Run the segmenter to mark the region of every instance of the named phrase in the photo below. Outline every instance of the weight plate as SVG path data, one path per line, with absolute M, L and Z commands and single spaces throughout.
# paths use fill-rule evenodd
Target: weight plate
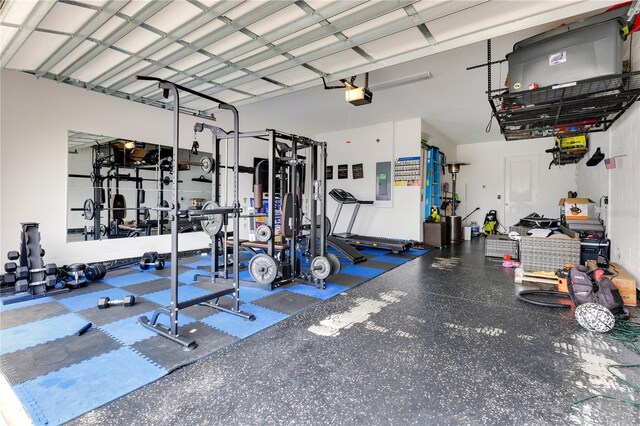
M 169 212 L 167 211 L 161 211 L 161 217 L 162 219 L 166 219 L 168 216 Z M 161 202 L 161 207 L 166 208 L 170 207 L 169 206 L 169 204 L 167 200 L 163 200 L 162 204 Z
M 84 210 L 84 216 L 86 220 L 91 220 L 94 218 L 95 212 L 95 207 L 94 203 L 92 199 L 86 199 L 83 206 Z
M 95 172 L 91 172 L 90 175 L 90 179 L 92 183 L 95 183 L 96 179 L 96 177 Z
M 212 214 L 204 216 L 208 219 L 200 221 L 204 232 L 208 235 L 211 236 L 217 235 L 221 231 L 223 224 L 223 214 Z M 207 210 L 215 208 L 220 206 L 216 202 L 212 201 L 209 201 L 203 205 L 203 210 Z
M 313 259 L 311 263 L 311 272 L 314 278 L 321 279 L 326 279 L 330 275 L 331 271 L 331 263 L 327 258 L 322 256 L 318 256 Z
M 249 272 L 254 281 L 259 284 L 267 284 L 271 283 L 276 279 L 278 270 L 276 262 L 273 258 L 266 254 L 262 253 L 258 254 L 251 258 L 248 266 Z
M 331 275 L 337 275 L 341 270 L 341 263 L 338 257 L 331 253 L 327 253 L 326 257 L 329 261 L 331 265 Z
M 205 173 L 210 173 L 213 171 L 214 167 L 214 162 L 212 158 L 206 156 L 201 158 L 201 170 Z
M 325 236 L 329 236 L 331 232 L 331 222 L 329 218 L 325 216 Z M 318 215 L 316 219 L 316 225 L 319 231 L 315 234 L 319 236 L 320 232 L 320 226 L 322 218 L 322 215 Z
M 271 239 L 272 235 L 272 233 L 271 228 L 267 225 L 261 225 L 257 228 L 256 233 L 256 237 L 259 242 L 267 242 Z

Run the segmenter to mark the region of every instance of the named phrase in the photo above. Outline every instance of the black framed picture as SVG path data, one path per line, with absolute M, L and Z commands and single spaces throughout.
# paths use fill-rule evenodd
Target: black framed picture
M 363 167 L 363 163 L 359 163 L 357 164 L 353 164 L 352 167 L 352 171 L 353 179 L 362 179 L 364 176 Z
M 343 165 L 338 165 L 338 179 L 348 179 L 348 164 L 341 164 Z
M 333 179 L 333 165 L 330 165 L 326 166 L 326 179 L 329 180 Z

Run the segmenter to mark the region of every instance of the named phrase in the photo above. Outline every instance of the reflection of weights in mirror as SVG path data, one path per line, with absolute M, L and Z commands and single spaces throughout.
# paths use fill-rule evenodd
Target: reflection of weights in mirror
M 97 305 L 98 309 L 106 309 L 112 306 L 122 305 L 125 307 L 130 307 L 135 305 L 135 295 L 128 295 L 121 299 L 112 300 L 108 297 L 103 297 L 99 298 Z
M 93 200 L 91 199 L 86 199 L 83 206 L 84 210 L 84 216 L 86 220 L 93 220 L 95 213 L 95 204 Z
M 275 259 L 268 255 L 263 253 L 254 255 L 251 259 L 248 266 L 249 272 L 254 281 L 259 284 L 267 284 L 271 283 L 276 279 L 278 271 L 278 267 Z
M 259 242 L 268 242 L 272 237 L 272 232 L 271 228 L 267 225 L 260 225 L 256 230 L 256 237 Z
M 199 166 L 204 173 L 212 173 L 215 169 L 215 162 L 212 158 L 207 156 L 202 156 L 199 162 L 193 161 L 179 161 L 179 166 Z M 172 160 L 166 159 L 161 162 L 160 167 L 163 171 L 167 172 L 171 172 L 173 167 Z

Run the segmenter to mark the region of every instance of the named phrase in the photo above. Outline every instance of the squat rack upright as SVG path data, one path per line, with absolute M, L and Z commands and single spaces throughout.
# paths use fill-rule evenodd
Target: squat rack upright
M 239 200 L 239 114 L 235 107 L 222 101 L 190 89 L 159 78 L 146 76 L 137 76 L 137 80 L 157 81 L 159 88 L 163 90 L 163 94 L 166 99 L 171 95 L 173 99 L 173 177 L 171 187 L 172 192 L 168 207 L 158 207 L 157 210 L 168 212 L 169 220 L 177 223 L 179 217 L 187 217 L 192 221 L 211 221 L 213 217 L 221 215 L 224 219 L 225 227 L 229 217 L 234 219 L 233 229 L 234 235 L 239 235 L 239 221 L 241 210 Z M 233 164 L 233 206 L 213 206 L 204 210 L 179 210 L 178 205 L 179 200 L 178 185 L 179 161 L 178 157 L 179 145 L 180 91 L 184 91 L 219 104 L 219 109 L 231 111 L 234 117 L 233 132 L 234 153 Z M 178 326 L 178 314 L 180 310 L 196 305 L 202 305 L 238 316 L 248 320 L 254 320 L 255 316 L 240 310 L 239 283 L 239 246 L 238 239 L 234 238 L 233 251 L 233 286 L 217 290 L 210 294 L 186 301 L 180 301 L 178 297 L 178 251 L 179 235 L 177 226 L 171 226 L 171 299 L 170 306 L 156 309 L 150 319 L 145 316 L 139 318 L 140 324 L 149 329 L 181 345 L 186 349 L 195 349 L 197 345 L 196 341 L 180 334 Z M 218 304 L 219 297 L 232 296 L 232 308 L 227 308 Z M 168 328 L 157 322 L 160 315 L 167 315 L 170 319 L 170 324 Z M 212 191 L 215 198 L 217 189 L 214 185 L 218 182 L 212 181 Z M 212 152 L 219 153 L 219 149 L 214 146 Z M 219 164 L 218 157 L 215 164 Z

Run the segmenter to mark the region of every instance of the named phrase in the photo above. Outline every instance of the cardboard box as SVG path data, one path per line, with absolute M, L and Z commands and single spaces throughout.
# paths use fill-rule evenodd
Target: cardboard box
M 588 198 L 561 198 L 559 202 L 559 206 L 563 208 L 564 215 L 566 220 L 587 220 L 589 217 L 589 203 L 595 203 L 594 201 Z
M 613 279 L 610 275 L 606 277 L 611 279 L 618 290 L 623 300 L 625 306 L 637 306 L 636 281 L 623 267 L 616 263 L 611 263 L 608 270 L 614 274 Z M 596 269 L 597 265 L 596 261 L 592 260 L 587 261 L 587 266 L 592 269 Z

